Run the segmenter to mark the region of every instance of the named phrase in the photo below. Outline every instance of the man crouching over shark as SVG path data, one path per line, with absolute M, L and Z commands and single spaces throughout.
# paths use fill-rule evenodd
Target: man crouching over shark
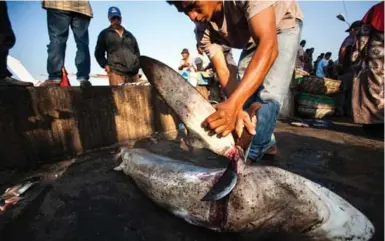
M 195 21 L 203 23 L 207 26 L 200 38 L 200 46 L 208 53 L 229 98 L 214 108 L 196 89 L 182 78 L 175 70 L 156 60 L 145 56 L 141 56 L 141 67 L 152 86 L 186 126 L 189 139 L 188 143 L 196 147 L 205 147 L 230 160 L 228 167 L 206 165 L 210 160 L 199 160 L 186 154 L 185 160 L 175 159 L 140 148 L 129 149 L 124 147 L 121 152 L 122 162 L 115 170 L 121 171 L 130 176 L 137 185 L 151 200 L 189 223 L 218 231 L 258 231 L 264 233 L 271 232 L 300 235 L 296 240 L 368 240 L 374 235 L 374 228 L 371 222 L 358 210 L 345 200 L 329 190 L 305 178 L 277 167 L 260 165 L 248 165 L 246 161 L 247 155 L 254 160 L 260 159 L 264 151 L 272 144 L 271 137 L 283 98 L 286 93 L 292 72 L 301 29 L 301 14 L 297 4 L 291 1 L 182 1 L 178 2 L 168 1 Z M 246 48 L 241 56 L 240 71 L 243 78 L 238 85 L 230 77 L 220 46 L 221 42 L 231 47 Z M 202 127 L 203 123 L 220 135 L 212 135 Z M 232 134 L 235 129 L 237 133 L 235 141 Z M 254 47 L 254 42 L 258 42 L 258 47 Z
M 261 158 L 266 151 L 270 154 L 275 154 L 277 150 L 273 133 L 278 116 L 285 97 L 287 95 L 294 68 L 297 50 L 300 42 L 303 15 L 296 1 L 289 0 L 285 1 L 260 1 L 242 0 L 240 1 L 166 1 L 176 7 L 178 11 L 184 13 L 193 21 L 199 23 L 199 30 L 195 33 L 198 44 L 208 56 L 219 78 L 219 83 L 223 86 L 228 99 L 216 106 L 216 112 L 209 116 L 203 124 L 213 130 L 218 134 L 225 136 L 231 133 L 238 126 L 251 126 L 250 119 L 246 117 L 242 111 L 242 107 L 246 108 L 252 103 L 257 101 L 263 104 L 257 113 L 258 125 L 255 130 L 248 129 L 254 136 L 248 158 L 255 161 Z M 222 43 L 232 48 L 243 49 L 240 58 L 238 74 L 240 78 L 239 83 L 231 77 L 224 57 L 220 47 Z

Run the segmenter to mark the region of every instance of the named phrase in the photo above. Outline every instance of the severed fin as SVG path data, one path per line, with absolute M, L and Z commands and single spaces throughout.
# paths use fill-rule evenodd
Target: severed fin
M 215 109 L 209 101 L 193 86 L 183 78 L 180 74 L 170 67 L 155 59 L 145 56 L 140 56 L 140 61 L 143 71 L 151 85 L 170 108 L 178 117 L 179 120 L 183 123 L 187 130 L 189 138 L 191 138 L 191 146 L 198 148 L 207 148 L 219 155 L 224 155 L 227 149 L 234 148 L 235 144 L 234 138 L 230 135 L 224 137 L 220 137 L 209 132 L 209 131 L 202 127 L 202 122 L 210 115 L 215 112 Z

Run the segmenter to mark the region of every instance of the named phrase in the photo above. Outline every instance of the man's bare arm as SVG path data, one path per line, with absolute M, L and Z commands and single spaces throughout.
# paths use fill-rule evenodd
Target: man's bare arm
M 262 83 L 264 79 L 278 55 L 278 46 L 277 37 L 274 8 L 271 6 L 256 15 L 249 20 L 250 31 L 254 40 L 259 43 L 257 48 L 251 60 L 239 85 L 230 98 L 238 105 L 242 106 L 246 102 L 249 97 L 251 97 Z
M 278 55 L 278 47 L 275 17 L 275 13 L 272 6 L 267 8 L 251 18 L 249 21 L 249 26 L 251 34 L 255 41 L 259 43 L 257 48 L 249 64 L 241 81 L 235 90 L 226 101 L 222 102 L 216 106 L 217 111 L 211 115 L 203 122 L 203 126 L 208 126 L 218 134 L 226 136 L 234 130 L 238 115 L 247 99 L 251 97 L 262 83 L 265 77 Z
M 232 70 L 228 68 L 224 55 L 222 51 L 218 51 L 218 52 L 211 60 L 211 62 L 217 74 L 221 85 L 224 90 L 227 97 L 231 97 L 230 96 L 235 90 L 237 86 L 236 76 L 233 72 L 237 70 Z

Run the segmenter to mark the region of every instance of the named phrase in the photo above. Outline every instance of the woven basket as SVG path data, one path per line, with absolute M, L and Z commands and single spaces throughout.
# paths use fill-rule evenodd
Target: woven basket
M 335 111 L 335 104 L 332 98 L 328 97 L 329 96 L 314 95 L 306 93 L 300 93 L 299 95 L 298 93 L 296 100 L 298 104 L 298 113 L 304 116 L 312 118 L 319 119 L 323 118 L 326 116 L 333 115 Z
M 298 104 L 315 108 L 335 108 L 335 104 L 333 99 L 327 96 L 318 95 L 314 95 L 306 93 L 301 93 L 297 95 L 297 102 Z
M 335 113 L 335 109 L 333 108 L 317 108 L 306 106 L 301 105 L 299 106 L 298 107 L 298 113 L 305 117 L 307 117 L 317 119 L 321 119 L 327 116 L 330 116 L 334 114 Z
M 312 94 L 323 95 L 329 95 L 337 93 L 340 91 L 341 83 L 341 81 L 328 78 L 321 78 L 314 76 L 303 76 L 303 80 L 302 81 L 298 83 L 297 87 L 299 91 Z

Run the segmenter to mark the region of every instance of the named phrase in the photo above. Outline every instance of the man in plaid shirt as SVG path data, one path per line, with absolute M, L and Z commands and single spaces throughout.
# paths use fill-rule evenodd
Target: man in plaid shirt
M 66 44 L 69 32 L 69 27 L 71 27 L 77 47 L 77 51 L 75 61 L 77 69 L 77 79 L 80 83 L 81 86 L 89 86 L 92 84 L 88 81 L 90 70 L 89 35 L 88 30 L 89 24 L 93 14 L 89 1 L 72 1 L 42 0 L 42 6 L 47 12 L 47 20 L 50 42 L 48 46 L 48 51 L 47 70 L 50 77 L 40 86 L 59 85 L 62 77 L 62 69 L 64 65 Z

